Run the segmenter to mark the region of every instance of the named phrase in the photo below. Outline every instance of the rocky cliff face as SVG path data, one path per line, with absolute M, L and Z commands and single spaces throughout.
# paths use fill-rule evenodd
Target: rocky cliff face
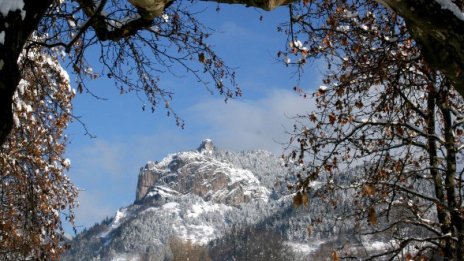
M 166 170 L 164 165 L 157 162 L 148 162 L 145 167 L 141 168 L 139 173 L 137 186 L 136 191 L 136 195 L 135 202 L 138 202 L 145 197 L 151 187 L 152 187 L 158 182 L 161 177 L 165 176 L 166 173 L 169 173 L 170 170 Z M 201 154 L 211 155 L 214 150 L 214 145 L 211 139 L 205 139 L 197 149 L 198 153 Z M 175 168 L 182 164 L 181 160 L 177 160 L 177 162 L 174 162 L 170 165 Z M 194 154 L 194 151 L 190 152 Z M 175 158 L 178 159 L 178 157 Z M 175 171 L 175 169 L 172 170 Z
M 140 170 L 136 192 L 136 196 L 135 203 L 140 203 L 147 195 L 150 196 L 150 189 L 156 188 L 156 185 L 169 187 L 183 194 L 190 194 L 198 195 L 206 201 L 211 201 L 236 206 L 249 202 L 253 199 L 258 199 L 266 201 L 270 193 L 267 188 L 263 187 L 250 170 L 238 168 L 229 163 L 219 161 L 213 157 L 214 146 L 211 140 L 208 139 L 203 141 L 197 151 L 182 152 L 175 154 L 171 154 L 162 161 L 158 163 L 149 162 L 145 167 Z
M 161 172 L 157 177 L 155 173 L 147 171 L 149 169 L 155 164 L 153 162 L 149 162 L 145 167 L 140 169 L 140 173 L 138 177 L 136 192 L 135 202 L 137 202 L 141 199 L 147 194 L 149 189 L 154 185 L 161 176 Z

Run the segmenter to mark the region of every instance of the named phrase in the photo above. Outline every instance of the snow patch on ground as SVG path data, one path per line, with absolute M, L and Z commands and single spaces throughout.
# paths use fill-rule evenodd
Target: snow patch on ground
M 202 214 L 212 212 L 219 212 L 222 216 L 226 212 L 232 209 L 232 207 L 222 204 L 218 204 L 207 202 L 202 202 L 192 205 L 191 207 L 188 211 L 187 217 L 192 218 L 196 218 L 200 216 Z
M 238 182 L 245 181 L 247 182 L 245 183 L 252 183 L 259 184 L 259 183 L 258 179 L 254 176 L 252 172 L 248 170 L 231 168 L 230 166 L 223 166 L 227 169 L 231 171 L 227 173 L 230 180 L 229 185 L 231 185 Z
M 157 211 L 160 209 L 157 207 L 150 207 L 140 212 L 140 214 L 144 214 L 148 212 L 152 212 Z
M 127 209 L 125 208 L 121 208 L 123 209 L 118 210 L 115 215 L 114 219 L 111 226 L 113 229 L 118 228 L 121 223 L 123 219 L 127 216 Z
M 286 244 L 286 245 L 292 248 L 292 250 L 296 252 L 308 254 L 316 251 L 320 246 L 320 245 L 324 243 L 326 241 L 316 241 L 309 243 L 304 243 L 288 241 L 284 243 Z
M 104 238 L 108 236 L 111 232 L 119 227 L 125 220 L 128 215 L 128 211 L 127 208 L 122 208 L 117 211 L 109 228 L 109 229 L 103 232 L 99 235 L 100 238 Z
M 171 202 L 164 204 L 162 207 L 162 209 L 167 211 L 175 213 L 179 213 L 180 211 L 179 207 L 179 203 L 175 202 Z
M 200 225 L 195 225 L 191 224 L 193 225 L 181 226 L 174 226 L 174 229 L 177 231 L 180 238 L 186 241 L 190 241 L 194 244 L 201 245 L 206 245 L 212 240 L 216 238 L 217 236 L 215 232 L 215 228 L 212 226 L 204 224 Z

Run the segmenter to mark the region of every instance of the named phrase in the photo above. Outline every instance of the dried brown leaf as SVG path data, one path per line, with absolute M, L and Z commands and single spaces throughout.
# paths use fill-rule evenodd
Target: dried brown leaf
M 307 207 L 309 204 L 309 198 L 307 193 L 304 193 L 302 196 L 302 202 L 305 207 Z
M 368 212 L 368 221 L 369 225 L 373 225 L 377 224 L 378 220 L 377 222 L 377 215 L 375 209 L 372 207 L 371 207 Z
M 376 189 L 375 186 L 374 186 L 370 184 L 365 184 L 362 189 L 362 194 L 365 196 L 372 196 L 376 193 Z
M 293 198 L 293 205 L 296 209 L 297 208 L 302 205 L 303 201 L 303 198 L 301 192 L 297 192 L 295 196 Z

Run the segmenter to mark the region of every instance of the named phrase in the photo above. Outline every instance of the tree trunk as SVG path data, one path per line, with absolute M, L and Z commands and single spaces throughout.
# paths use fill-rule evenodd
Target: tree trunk
M 459 9 L 462 7 L 454 6 L 456 10 L 447 9 L 435 0 L 376 0 L 380 3 L 390 8 L 405 19 L 407 27 L 415 40 L 420 46 L 422 54 L 431 67 L 440 71 L 449 78 L 455 88 L 464 98 L 464 16 Z
M 435 114 L 436 106 L 436 101 L 438 97 L 437 93 L 431 90 L 428 95 L 427 106 L 428 120 L 427 124 L 428 144 L 428 149 L 430 169 L 430 174 L 431 174 L 434 186 L 435 195 L 441 204 L 436 204 L 437 217 L 441 226 L 441 231 L 444 235 L 452 232 L 451 225 L 451 219 L 446 207 L 445 190 L 443 186 L 443 180 L 438 170 L 439 169 L 437 152 L 438 150 L 435 138 L 436 132 L 436 118 Z M 443 243 L 442 248 L 445 256 L 452 257 L 454 252 L 452 245 L 452 240 L 448 238 Z
M 453 118 L 450 106 L 450 102 L 448 100 L 449 95 L 442 93 L 438 102 L 438 106 L 443 115 L 446 156 L 445 186 L 448 205 L 451 217 L 451 221 L 453 228 L 452 235 L 458 239 L 458 242 L 454 246 L 455 257 L 464 257 L 464 220 L 459 210 L 459 205 L 456 193 L 456 184 L 455 179 L 457 176 L 456 170 L 457 162 L 456 160 L 457 156 L 457 151 L 453 127 Z
M 4 144 L 13 126 L 12 99 L 21 77 L 17 62 L 26 41 L 34 30 L 36 30 L 39 22 L 45 12 L 52 3 L 52 0 L 24 0 L 24 6 L 22 10 L 10 11 L 5 17 L 0 14 L 0 32 L 4 37 L 3 43 L 0 43 L 0 145 Z

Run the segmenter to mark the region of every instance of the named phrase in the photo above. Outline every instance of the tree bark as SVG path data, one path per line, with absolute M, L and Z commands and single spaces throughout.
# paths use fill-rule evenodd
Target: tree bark
M 427 136 L 428 145 L 429 163 L 431 167 L 430 172 L 433 181 L 435 194 L 436 197 L 443 205 L 440 205 L 436 204 L 437 217 L 441 226 L 441 231 L 444 235 L 452 232 L 451 225 L 451 218 L 448 210 L 443 206 L 446 205 L 445 190 L 443 186 L 443 180 L 438 170 L 439 168 L 437 150 L 438 152 L 436 141 L 434 137 L 436 134 L 436 118 L 435 114 L 436 106 L 436 102 L 438 95 L 434 90 L 429 92 L 427 102 L 427 130 L 428 138 Z M 448 238 L 449 239 L 444 240 L 442 247 L 445 256 L 452 257 L 454 253 L 452 245 L 453 244 L 452 240 Z
M 4 36 L 4 42 L 0 44 L 0 145 L 4 144 L 13 126 L 13 115 L 12 108 L 13 96 L 21 77 L 17 62 L 26 41 L 30 36 L 33 31 L 37 29 L 37 26 L 43 15 L 52 3 L 52 0 L 24 0 L 24 5 L 23 10 L 10 11 L 5 17 L 0 14 L 0 31 Z
M 440 3 L 434 0 L 377 0 L 378 2 L 390 8 L 400 16 L 404 18 L 407 26 L 414 39 L 419 45 L 426 61 L 430 64 L 431 67 L 440 71 L 452 82 L 454 88 L 464 97 L 464 14 L 459 17 L 460 7 L 456 6 L 457 13 L 443 8 Z
M 438 106 L 443 115 L 446 156 L 446 163 L 445 182 L 446 196 L 448 203 L 448 207 L 451 217 L 451 221 L 454 228 L 453 232 L 453 236 L 457 237 L 458 240 L 456 246 L 454 247 L 455 257 L 464 257 L 464 223 L 463 217 L 459 210 L 459 206 L 456 191 L 456 184 L 455 179 L 457 175 L 456 169 L 457 165 L 457 151 L 455 137 L 453 129 L 453 118 L 447 93 L 440 94 L 440 101 L 438 102 Z

